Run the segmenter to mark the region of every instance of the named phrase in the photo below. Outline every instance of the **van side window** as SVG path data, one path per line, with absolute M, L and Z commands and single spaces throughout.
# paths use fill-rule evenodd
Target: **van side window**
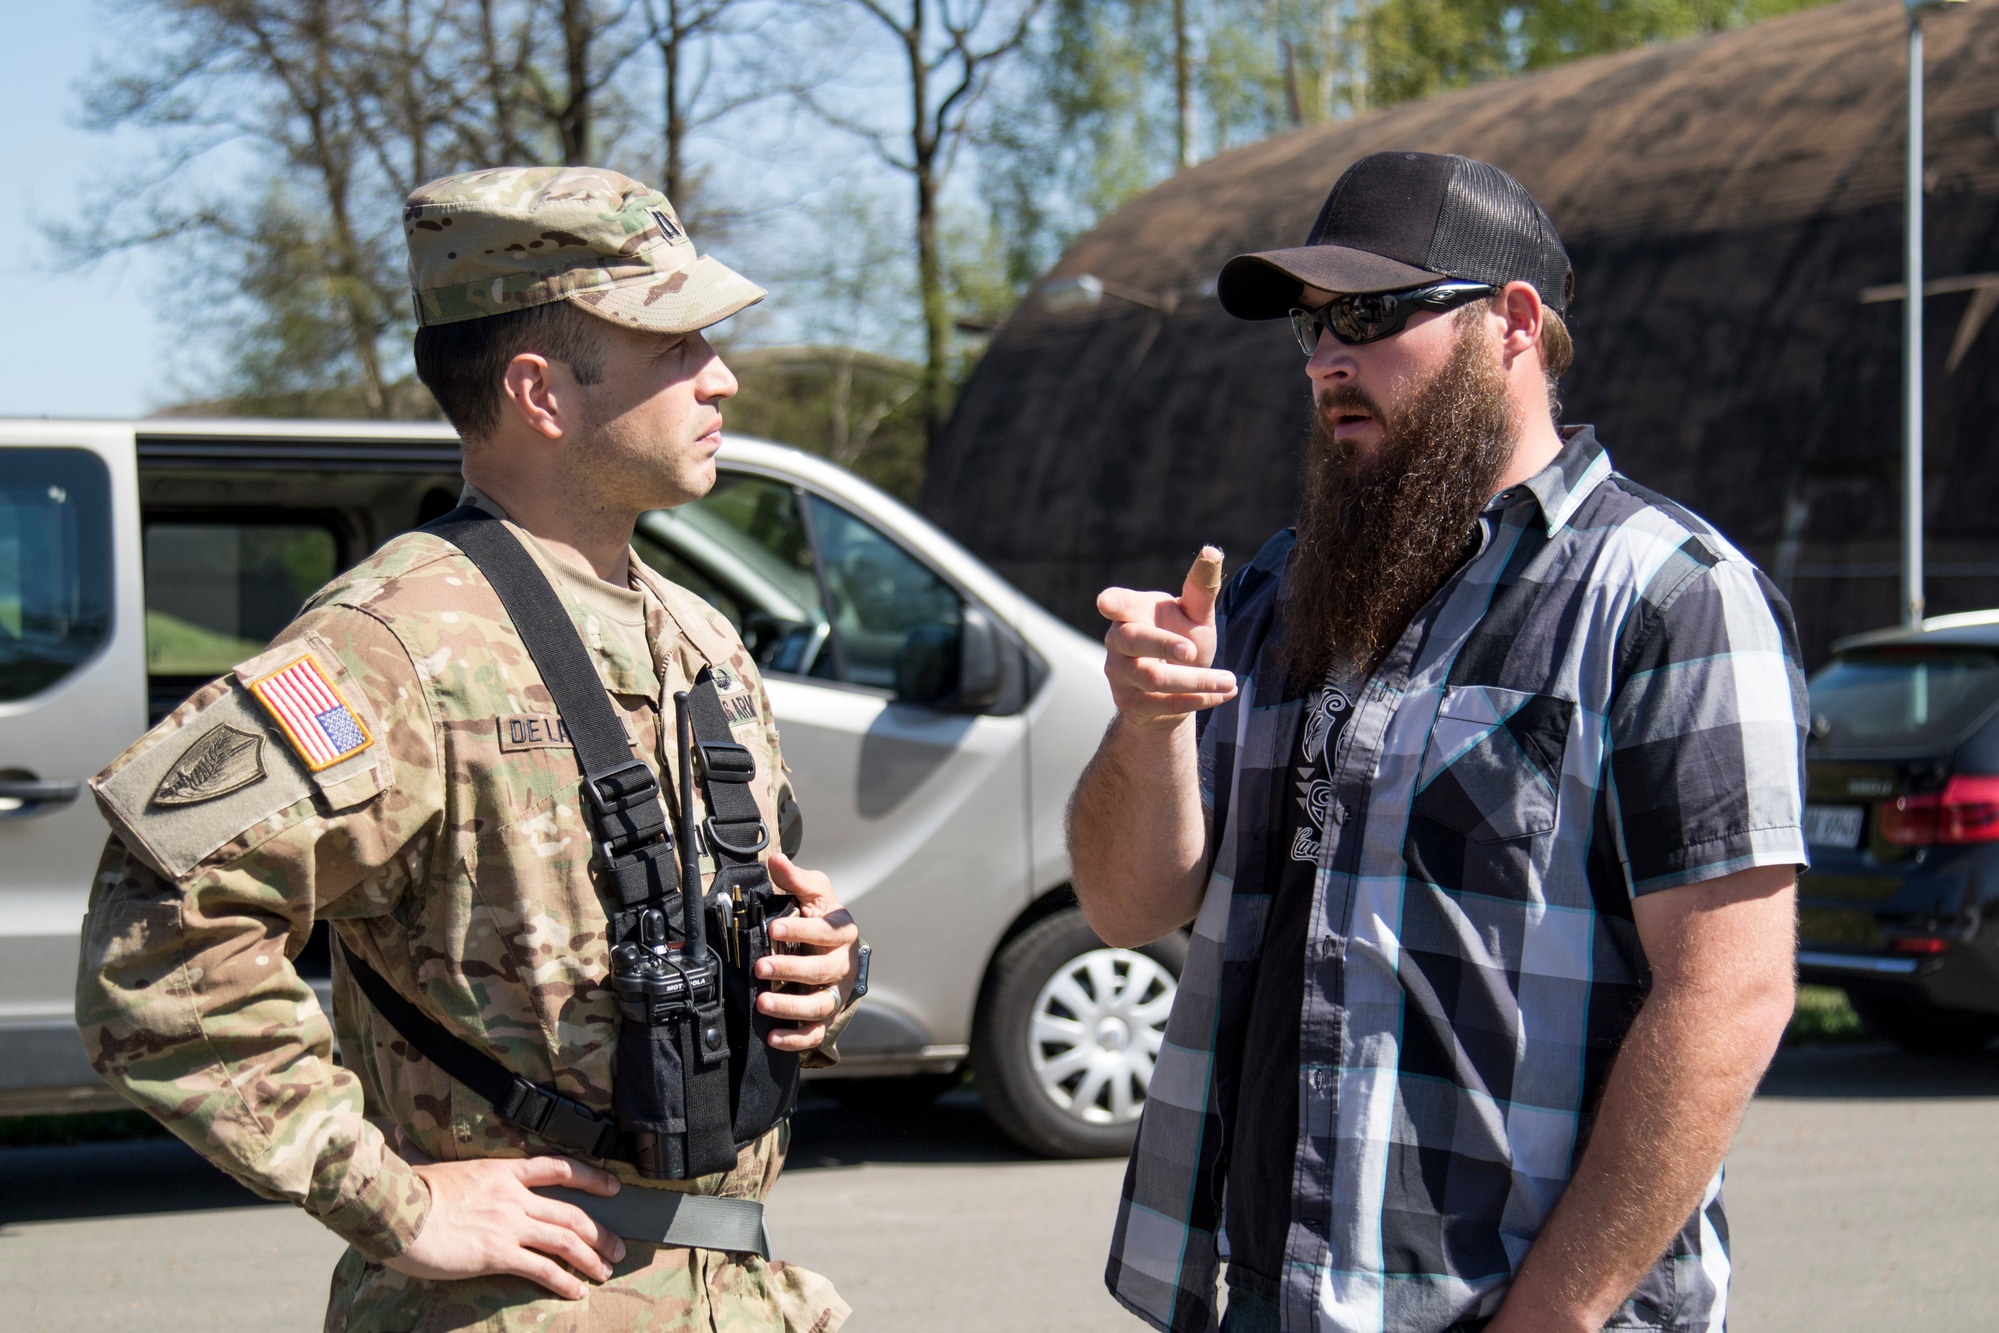
M 298 613 L 304 601 L 339 572 L 340 554 L 334 532 L 316 523 L 235 522 L 225 515 L 152 519 L 145 525 L 144 542 L 148 674 L 153 677 L 213 679 L 262 650 Z
M 911 647 L 956 645 L 963 606 L 957 593 L 932 571 L 877 529 L 827 500 L 809 493 L 804 498 L 810 513 L 827 594 L 833 608 L 832 623 L 845 681 L 894 690 L 906 684 Z
M 931 703 L 955 685 L 963 602 L 956 590 L 886 534 L 834 502 L 767 478 L 724 472 L 707 498 L 672 510 L 653 511 L 642 518 L 634 543 L 641 558 L 666 577 L 703 597 L 732 621 L 764 671 L 893 690 L 899 698 Z
M 731 621 L 762 669 L 786 674 L 831 677 L 834 666 L 820 586 L 813 564 L 811 545 L 791 486 L 759 477 L 723 472 L 706 498 L 674 509 L 653 511 L 642 517 L 634 547 L 645 562 L 673 582 L 701 596 Z
M 23 699 L 54 685 L 91 657 L 109 638 L 113 604 L 109 478 L 103 463 L 93 453 L 74 449 L 6 449 L 5 478 L 0 480 L 0 702 Z

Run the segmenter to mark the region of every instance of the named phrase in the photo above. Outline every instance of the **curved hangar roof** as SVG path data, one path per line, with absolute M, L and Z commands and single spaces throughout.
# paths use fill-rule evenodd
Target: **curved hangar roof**
M 1239 561 L 1293 517 L 1308 401 L 1302 363 L 1284 323 L 1247 324 L 1226 317 L 1213 297 L 1213 274 L 1231 254 L 1300 242 L 1332 182 L 1354 158 L 1389 147 L 1458 152 L 1498 163 L 1521 179 L 1554 217 L 1576 264 L 1576 365 L 1563 383 L 1567 420 L 1595 422 L 1620 469 L 1707 514 L 1791 589 L 1814 660 L 1833 635 L 1895 620 L 1900 304 L 1859 300 L 1862 288 L 1900 281 L 1905 72 L 1901 0 L 1854 0 L 1706 38 L 1620 53 L 1274 138 L 1190 168 L 1133 201 L 1081 238 L 1043 282 L 1086 274 L 1167 309 L 1163 314 L 1109 294 L 1092 307 L 1059 311 L 1031 295 L 991 345 L 929 460 L 922 509 L 1040 601 L 1081 628 L 1095 628 L 1094 593 L 1109 582 L 1176 589 L 1193 550 L 1215 540 Z M 1934 295 L 1928 304 L 1931 609 L 1999 605 L 1999 468 L 1988 461 L 1999 383 L 1999 333 L 1984 331 L 1952 374 L 1943 367 L 1972 295 Z M 1927 20 L 1929 273 L 1935 278 L 1999 271 L 1999 0 L 1976 0 Z

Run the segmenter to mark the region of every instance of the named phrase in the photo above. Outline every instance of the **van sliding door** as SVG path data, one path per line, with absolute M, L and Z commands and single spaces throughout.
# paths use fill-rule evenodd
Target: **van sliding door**
M 113 427 L 22 422 L 0 424 L 0 1114 L 56 1110 L 111 1097 L 87 1067 L 71 1014 L 79 927 L 106 832 L 86 782 L 146 729 L 146 677 L 136 477 L 131 432 Z

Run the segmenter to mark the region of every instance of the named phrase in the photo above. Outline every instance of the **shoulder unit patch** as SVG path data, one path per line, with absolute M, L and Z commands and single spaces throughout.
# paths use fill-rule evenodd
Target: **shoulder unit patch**
M 150 800 L 155 806 L 177 806 L 201 803 L 235 792 L 262 780 L 266 776 L 262 760 L 263 736 L 228 724 L 216 726 L 187 747 L 154 787 Z
M 365 750 L 373 741 L 364 724 L 309 652 L 277 671 L 249 683 L 249 689 L 280 726 L 295 751 L 310 771 L 317 772 Z

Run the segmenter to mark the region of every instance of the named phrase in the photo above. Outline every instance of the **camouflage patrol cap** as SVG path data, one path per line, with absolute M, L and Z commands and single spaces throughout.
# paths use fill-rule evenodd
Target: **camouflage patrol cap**
M 417 319 L 424 326 L 453 323 L 568 299 L 594 315 L 629 327 L 667 333 L 698 331 L 763 299 L 766 291 L 695 248 L 666 196 L 617 172 L 591 167 L 508 167 L 445 177 L 419 187 L 406 199 L 404 221 Z

